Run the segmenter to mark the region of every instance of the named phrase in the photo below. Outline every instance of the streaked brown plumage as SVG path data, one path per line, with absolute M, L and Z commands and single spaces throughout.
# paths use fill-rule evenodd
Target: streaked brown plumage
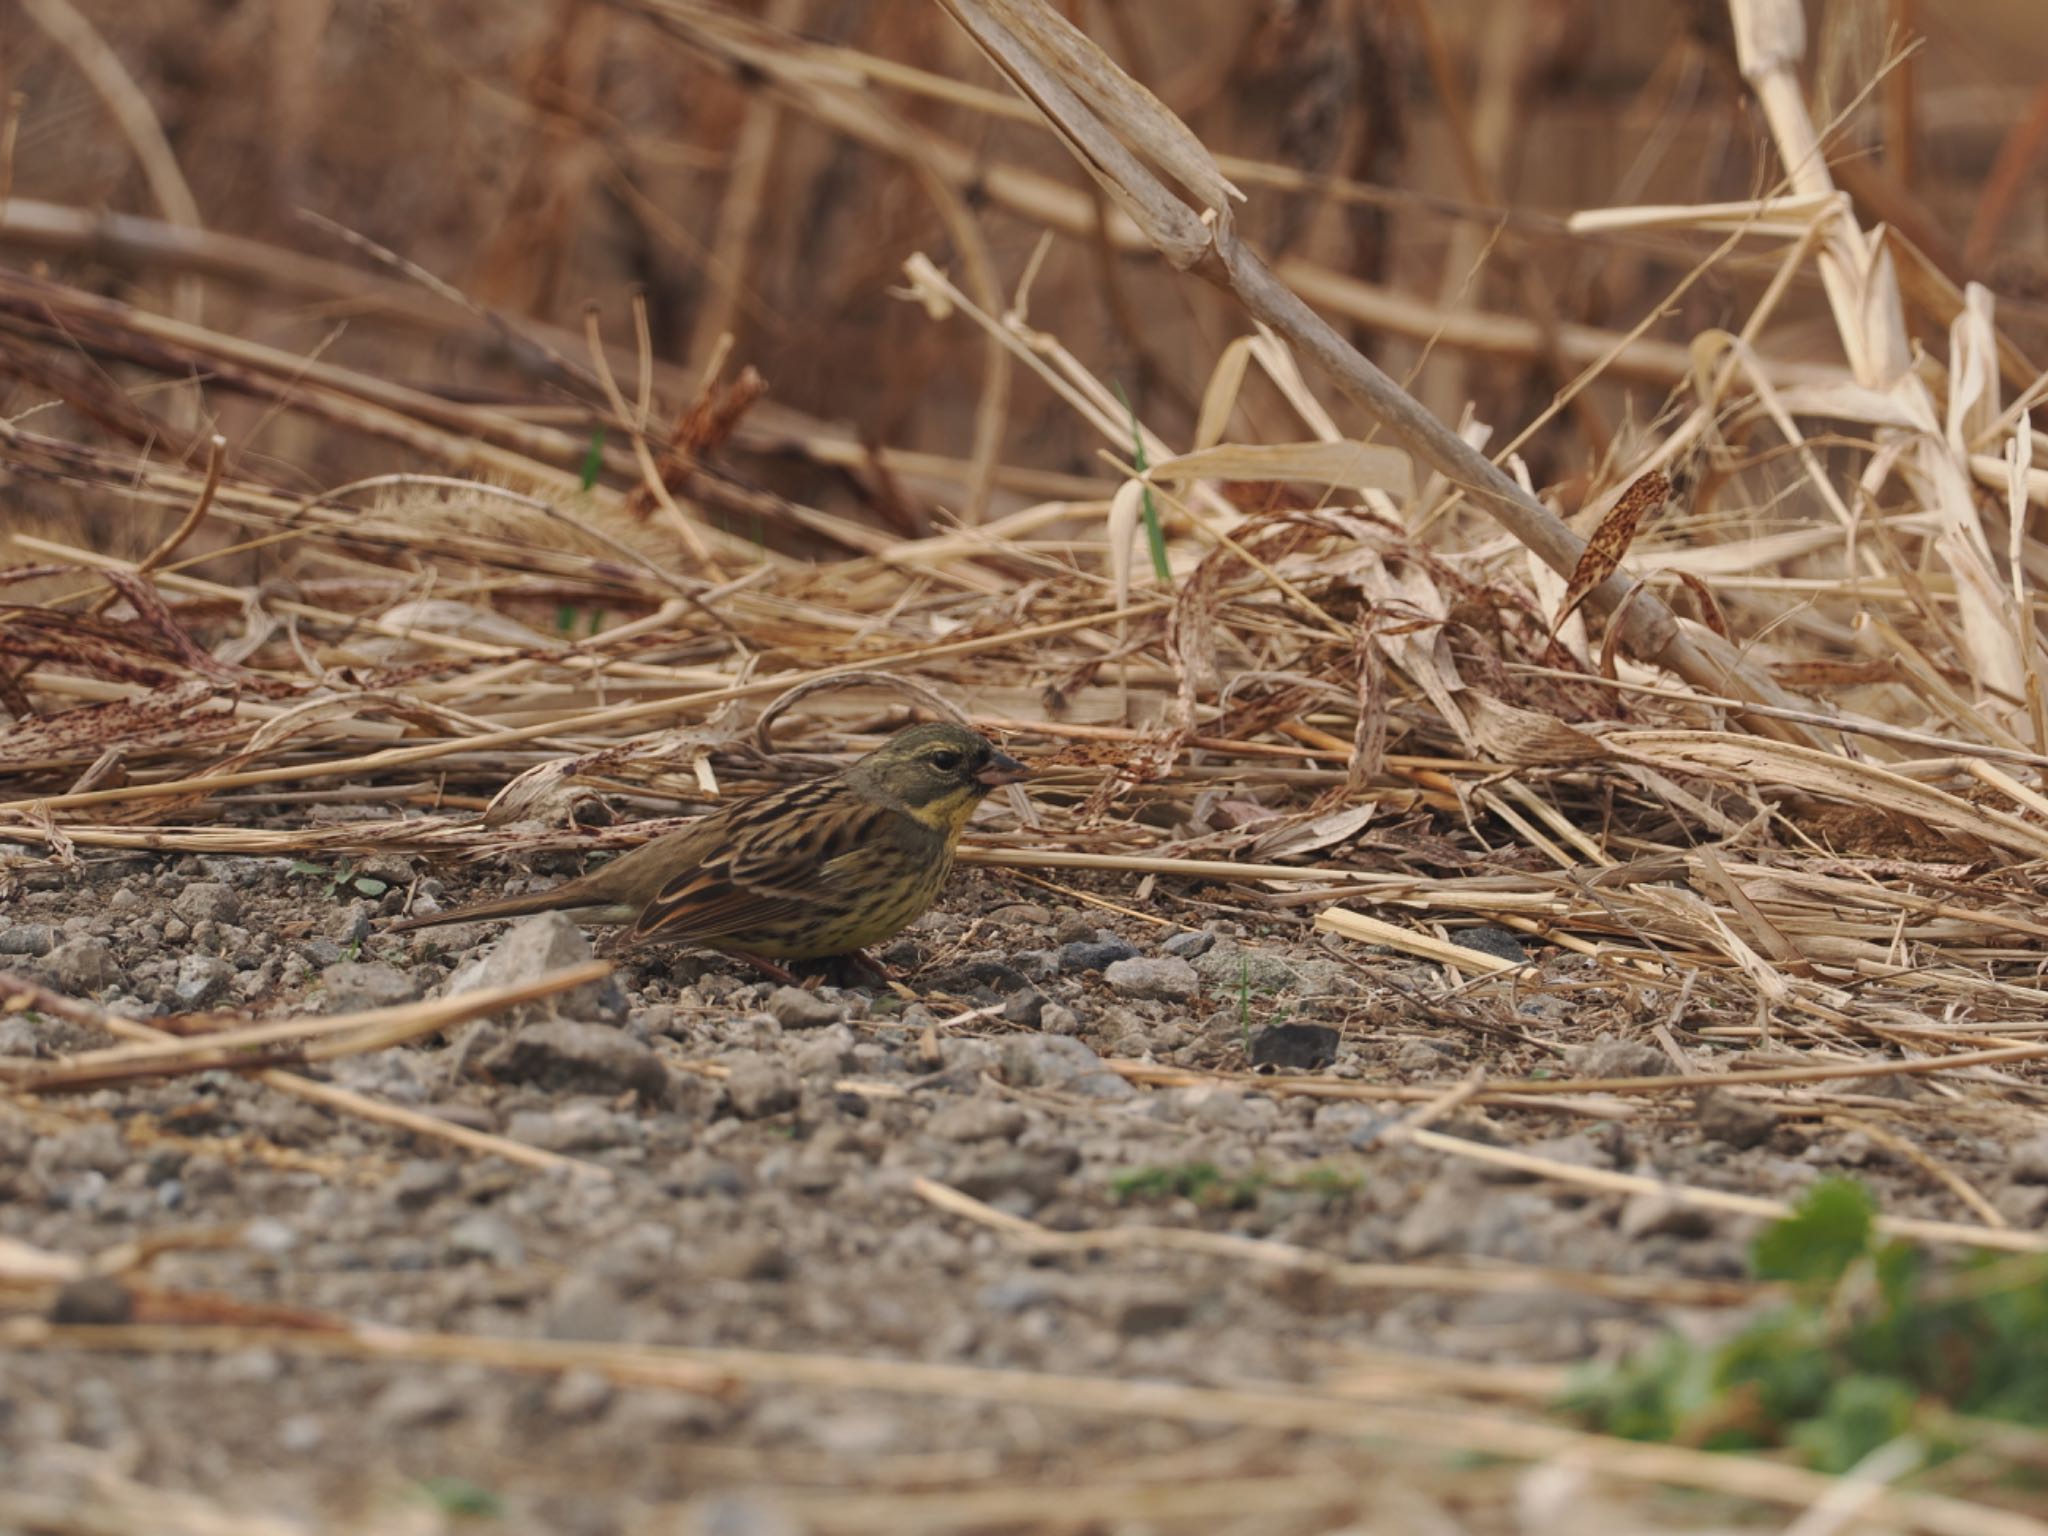
M 992 788 L 1024 779 L 1027 770 L 972 730 L 943 723 L 909 727 L 840 774 L 739 802 L 635 849 L 591 873 L 544 892 L 496 900 L 394 924 L 394 931 L 561 909 L 584 923 L 631 923 L 629 940 L 672 939 L 764 959 L 806 961 L 846 954 L 894 936 L 931 905 L 950 870 L 958 838 L 976 807 Z

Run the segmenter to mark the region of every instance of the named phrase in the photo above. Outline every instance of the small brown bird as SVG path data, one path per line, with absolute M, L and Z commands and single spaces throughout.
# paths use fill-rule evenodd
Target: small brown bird
M 560 910 L 585 923 L 631 923 L 628 942 L 659 938 L 686 941 L 755 959 L 810 961 L 848 954 L 897 934 L 931 905 L 952 866 L 957 842 L 972 813 L 992 789 L 1026 779 L 1027 770 L 979 734 L 951 723 L 908 727 L 840 774 L 769 793 L 716 811 L 555 888 L 405 920 L 391 931 Z

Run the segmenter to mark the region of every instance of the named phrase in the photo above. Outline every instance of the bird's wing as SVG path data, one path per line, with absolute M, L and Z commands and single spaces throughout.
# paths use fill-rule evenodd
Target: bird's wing
M 742 808 L 723 839 L 700 862 L 669 879 L 646 905 L 632 931 L 634 940 L 657 936 L 674 939 L 737 937 L 801 921 L 809 914 L 835 915 L 855 893 L 846 892 L 847 856 L 884 838 L 895 810 L 856 797 L 841 780 L 800 785 Z

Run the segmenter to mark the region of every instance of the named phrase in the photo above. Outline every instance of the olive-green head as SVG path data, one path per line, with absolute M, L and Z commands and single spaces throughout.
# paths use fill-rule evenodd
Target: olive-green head
M 940 722 L 912 726 L 898 733 L 848 770 L 848 778 L 871 797 L 896 805 L 923 822 L 954 837 L 981 801 L 994 788 L 1026 779 L 1028 770 L 976 732 L 957 725 Z

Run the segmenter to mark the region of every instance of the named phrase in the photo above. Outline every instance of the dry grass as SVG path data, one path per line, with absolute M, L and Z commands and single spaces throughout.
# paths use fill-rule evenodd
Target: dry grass
M 1954 1219 L 1890 1221 L 1922 1240 L 2040 1250 L 1923 1145 L 1934 1117 L 2026 1136 L 2047 1127 L 2042 1010 L 2048 735 L 2040 618 L 2039 313 L 1954 279 L 1991 275 L 1872 219 L 1869 181 L 1910 203 L 1934 193 L 1858 147 L 1912 122 L 1916 62 L 1877 55 L 1832 118 L 1815 118 L 1777 5 L 1734 0 L 1735 52 L 1673 44 L 1672 67 L 1748 83 L 1768 133 L 1736 201 L 1674 185 L 1670 204 L 1564 221 L 1502 206 L 1500 128 L 1533 81 L 1482 69 L 1480 101 L 1433 107 L 1471 162 L 1462 204 L 1391 192 L 1365 175 L 1391 128 L 1346 120 L 1351 167 L 1207 151 L 1222 45 L 1159 63 L 1156 101 L 1107 60 L 1069 49 L 1036 5 L 946 0 L 1031 104 L 1004 90 L 934 9 L 895 7 L 836 42 L 804 36 L 795 5 L 756 18 L 683 0 L 558 7 L 563 51 L 506 29 L 499 69 L 452 56 L 414 7 L 410 71 L 477 76 L 528 213 L 461 262 L 449 230 L 364 196 L 382 233 L 342 246 L 274 217 L 210 230 L 147 154 L 160 219 L 53 201 L 50 38 L 97 60 L 70 5 L 42 0 L 0 30 L 31 86 L 0 241 L 51 266 L 0 265 L 0 490 L 18 509 L 0 628 L 1 879 L 115 850 L 488 857 L 627 846 L 660 823 L 590 828 L 569 813 L 600 794 L 679 813 L 861 751 L 904 716 L 895 678 L 936 691 L 1033 761 L 1031 800 L 988 816 L 970 856 L 1047 879 L 1122 877 L 1116 901 L 1168 921 L 1225 903 L 1452 966 L 1446 1010 L 1506 1021 L 1530 975 L 1455 945 L 1460 926 L 1496 923 L 1578 958 L 1579 1020 L 1659 1041 L 1676 1070 L 1648 1080 L 1532 1076 L 1543 1051 L 1512 1044 L 1468 1097 L 1573 1115 L 1678 1114 L 1709 1086 L 1815 1119 L 1850 1116 L 1917 1166 Z M 1387 1436 L 1809 1506 L 1836 1496 L 1808 1474 L 1475 1416 L 1445 1380 L 1429 1408 L 860 1363 L 862 1388 L 1025 1398 L 1066 1409 Z M 614 1372 L 638 1382 L 830 1385 L 852 1363 L 380 1336 L 340 1327 L 266 1332 L 267 1346 Z M 1443 249 L 1497 222 L 1502 313 L 1479 307 L 1473 275 L 1422 298 L 1349 274 L 1340 221 L 1420 224 Z M 709 82 L 692 112 L 615 114 L 598 95 L 602 57 L 629 38 Z M 1169 1508 L 1159 1488 L 1064 1490 L 1071 1518 L 1180 1520 L 1282 1497 L 1254 1480 Z M 1469 417 L 1452 434 L 1287 290 L 1339 319 L 1432 348 L 1416 392 Z M 15 1348 L 229 1349 L 242 1334 L 30 1327 Z M 1866 1489 L 1885 1520 L 1927 1531 L 2041 1530 L 2016 1514 Z M 19 1075 L 29 1088 L 218 1063 L 185 1040 Z M 1573 262 L 1628 274 L 1635 325 L 1577 319 L 1557 276 Z M 633 294 L 620 224 L 666 252 L 688 239 L 691 292 Z M 882 228 L 819 192 L 841 155 L 918 214 Z M 1523 1160 L 1521 1171 L 1764 1213 L 1777 1202 Z M 926 1518 L 912 1497 L 820 1505 L 818 1529 L 907 1529 Z M 807 692 L 764 752 L 749 722 L 785 694 L 849 672 L 878 674 L 867 691 Z M 320 129 L 276 89 L 278 152 L 303 170 Z M 948 1513 L 991 1528 L 1044 1513 L 1022 1488 Z M 404 806 L 392 820 L 322 824 L 317 808 L 358 795 Z M 1256 1079 L 1263 1091 L 1430 1098 L 1365 1084 Z M 1121 364 L 1147 382 L 1127 413 L 1098 340 L 1107 313 Z M 1450 1157 L 1516 1157 L 1416 1125 L 1403 1134 Z M 1313 1478 L 1286 1487 L 1290 1508 L 1337 1509 L 1344 1490 Z M 1120 56 L 1164 45 L 1149 13 L 1110 32 Z M 86 72 L 151 146 L 116 66 Z M 585 326 L 562 315 L 570 274 L 608 302 Z M 274 1028 L 211 1045 L 305 1047 L 306 1031 Z M 819 240 L 853 241 L 864 260 L 801 267 Z M 1928 1085 L 1921 1099 L 1873 1097 L 1871 1080 L 1904 1073 Z M 195 117 L 189 171 L 233 124 Z M 1674 488 L 1661 507 L 1625 495 L 1654 471 Z M 839 334 L 802 334 L 840 302 L 857 317 Z M 1163 574 L 1146 553 L 1146 500 L 1163 526 Z M 857 432 L 825 423 L 873 387 Z M 1851 202 L 1828 168 L 1847 156 L 1864 188 Z M 1119 1062 L 1141 1084 L 1191 1075 Z

